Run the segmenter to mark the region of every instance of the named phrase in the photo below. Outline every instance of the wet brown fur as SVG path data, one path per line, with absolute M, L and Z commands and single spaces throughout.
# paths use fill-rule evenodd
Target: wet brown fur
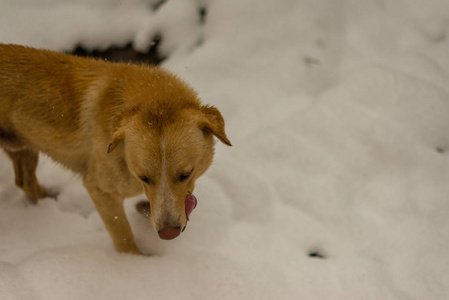
M 108 62 L 15 45 L 0 44 L 0 145 L 13 162 L 16 176 L 16 183 L 33 202 L 48 195 L 38 182 L 35 175 L 39 152 L 45 153 L 53 159 L 82 176 L 84 184 L 119 252 L 141 253 L 134 242 L 132 232 L 123 209 L 123 199 L 145 191 L 151 206 L 151 219 L 156 230 L 185 227 L 185 196 L 193 191 L 196 179 L 205 172 L 211 163 L 214 150 L 213 134 L 225 144 L 231 145 L 224 131 L 224 121 L 219 111 L 214 107 L 201 105 L 195 91 L 173 74 L 161 68 Z M 187 181 L 179 181 L 179 174 L 192 171 Z M 142 182 L 142 177 L 146 177 L 150 183 Z

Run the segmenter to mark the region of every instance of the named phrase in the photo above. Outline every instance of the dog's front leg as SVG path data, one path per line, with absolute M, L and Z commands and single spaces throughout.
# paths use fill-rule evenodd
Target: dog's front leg
M 84 179 L 84 184 L 90 195 L 103 221 L 105 226 L 113 240 L 115 246 L 118 251 L 121 252 L 136 254 L 143 254 L 138 248 L 134 241 L 133 234 L 123 207 L 124 198 L 103 191 L 95 185 Z

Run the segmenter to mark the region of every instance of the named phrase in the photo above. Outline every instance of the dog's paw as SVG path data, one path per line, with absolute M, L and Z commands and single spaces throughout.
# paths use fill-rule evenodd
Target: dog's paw
M 39 186 L 39 187 L 26 191 L 27 196 L 30 200 L 32 203 L 37 204 L 40 199 L 50 198 L 56 200 L 57 200 L 57 196 L 59 195 L 59 192 L 52 189 L 46 189 Z
M 58 197 L 60 193 L 61 192 L 53 188 L 46 188 L 44 189 L 45 197 L 43 198 L 51 198 L 55 200 L 57 200 Z
M 150 218 L 151 214 L 151 210 L 150 203 L 148 200 L 140 200 L 135 206 L 137 211 L 147 217 Z
M 118 252 L 123 253 L 138 255 L 148 256 L 138 248 L 134 241 L 132 241 L 130 242 L 116 243 L 115 246 Z
M 130 254 L 142 256 L 147 256 L 146 254 L 142 252 L 139 248 L 135 247 L 137 248 L 132 249 L 128 249 L 125 251 L 121 251 L 128 254 Z

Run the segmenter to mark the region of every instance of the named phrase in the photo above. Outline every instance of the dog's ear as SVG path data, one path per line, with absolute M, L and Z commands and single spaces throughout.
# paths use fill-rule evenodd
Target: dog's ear
M 108 145 L 107 149 L 107 153 L 111 153 L 118 145 L 120 142 L 124 140 L 125 136 L 125 132 L 123 127 L 118 127 L 120 128 L 117 128 L 113 131 L 110 142 Z
M 113 120 L 111 138 L 107 148 L 107 153 L 111 153 L 119 144 L 119 143 L 125 139 L 125 131 L 126 125 L 130 123 L 131 119 L 136 113 L 138 108 L 136 107 L 132 107 L 130 108 L 124 109 L 118 112 L 115 116 Z
M 229 146 L 232 146 L 231 142 L 228 139 L 225 133 L 225 123 L 223 118 L 221 114 L 218 109 L 213 106 L 201 106 L 201 112 L 202 116 L 200 119 L 199 125 L 203 132 L 210 133 L 216 136 L 220 141 Z

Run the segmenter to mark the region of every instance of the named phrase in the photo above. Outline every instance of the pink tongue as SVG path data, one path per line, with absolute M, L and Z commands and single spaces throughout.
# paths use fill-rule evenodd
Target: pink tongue
M 185 208 L 187 219 L 187 221 L 189 221 L 189 217 L 190 213 L 194 210 L 197 205 L 197 201 L 196 197 L 192 194 L 190 194 L 186 197 Z

